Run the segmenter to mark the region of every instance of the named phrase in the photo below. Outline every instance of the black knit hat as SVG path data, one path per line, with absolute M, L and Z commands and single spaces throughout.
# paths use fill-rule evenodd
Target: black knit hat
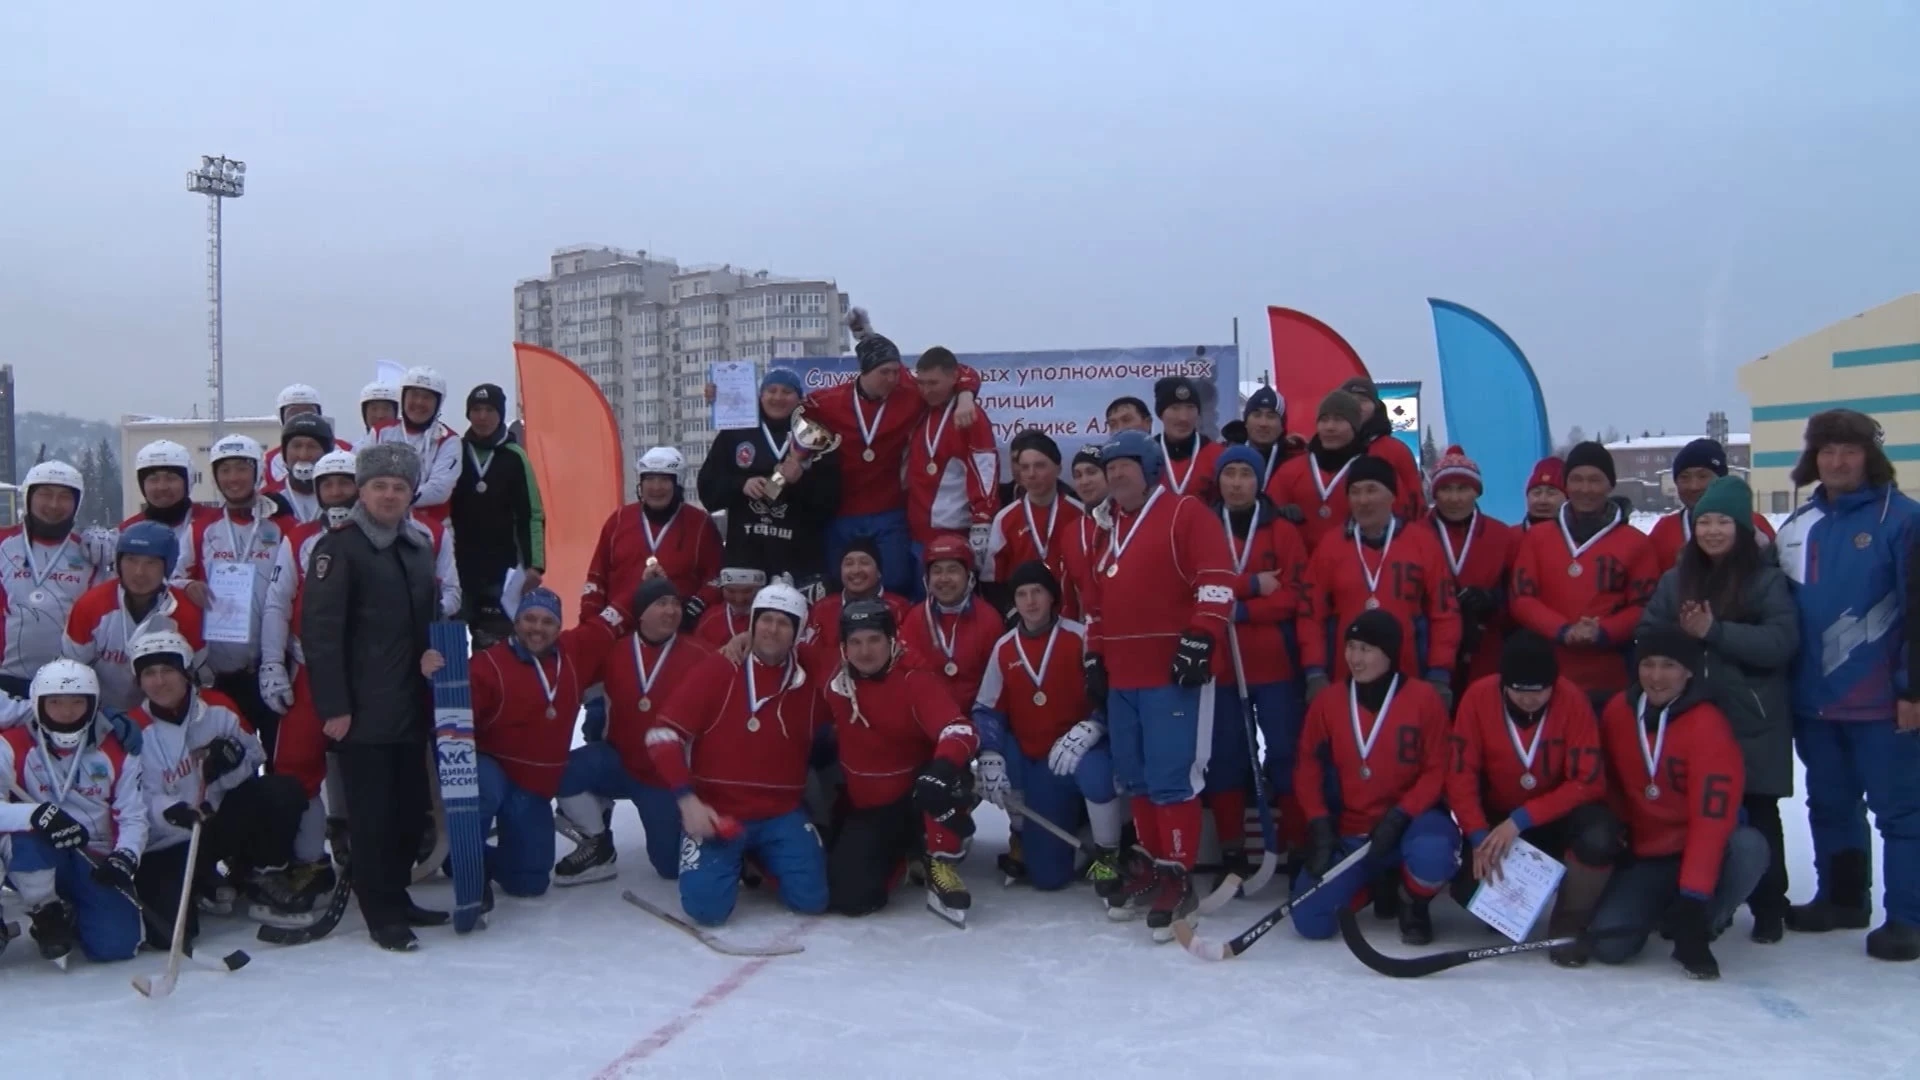
M 1655 656 L 1670 658 L 1693 672 L 1700 672 L 1704 658 L 1704 648 L 1698 640 L 1676 625 L 1660 625 L 1641 630 L 1635 638 L 1636 657 L 1640 659 Z
M 1375 481 L 1386 487 L 1389 491 L 1397 493 L 1397 477 L 1392 465 L 1383 458 L 1369 454 L 1362 454 L 1352 460 L 1345 482 L 1346 488 L 1350 490 L 1354 484 L 1363 481 Z
M 1057 609 L 1061 599 L 1061 587 L 1057 579 L 1045 563 L 1039 560 L 1029 560 L 1016 567 L 1010 577 L 1008 584 L 1010 591 L 1017 594 L 1018 589 L 1024 585 L 1041 585 L 1048 591 Z
M 1061 464 L 1062 458 L 1058 444 L 1044 430 L 1024 429 L 1015 435 L 1009 446 L 1009 460 L 1017 460 L 1022 451 L 1033 450 L 1038 451 L 1047 457 L 1057 466 Z
M 633 617 L 637 618 L 656 602 L 666 597 L 677 596 L 677 592 L 670 579 L 663 575 L 646 578 L 637 589 L 634 598 Z
M 879 547 L 874 537 L 862 534 L 856 536 L 847 542 L 842 553 L 842 559 L 847 553 L 862 552 L 870 556 L 877 566 L 883 566 Z
M 1383 610 L 1373 609 L 1362 612 L 1346 629 L 1343 640 L 1356 641 L 1376 647 L 1386 654 L 1392 666 L 1397 667 L 1403 642 L 1403 632 L 1399 619 Z
M 1554 645 L 1544 637 L 1533 631 L 1522 629 L 1508 636 L 1503 644 L 1499 665 L 1501 686 L 1518 691 L 1539 691 L 1551 688 L 1558 677 L 1558 663 Z
M 507 399 L 504 390 L 499 385 L 483 383 L 477 386 L 467 395 L 465 410 L 468 415 L 476 405 L 492 408 L 504 418 L 506 414 Z
M 1102 444 L 1095 442 L 1088 442 L 1083 444 L 1077 449 L 1072 461 L 1072 467 L 1076 468 L 1082 464 L 1086 464 L 1103 469 L 1101 454 Z
M 1169 376 L 1157 380 L 1154 386 L 1154 404 L 1155 416 L 1163 415 L 1168 408 L 1174 405 L 1192 405 L 1198 408 L 1201 402 L 1198 390 L 1192 380 L 1179 376 Z
M 1575 469 L 1583 466 L 1596 468 L 1605 475 L 1610 485 L 1617 484 L 1617 476 L 1613 457 L 1603 444 L 1595 441 L 1586 441 L 1574 445 L 1567 454 L 1565 463 L 1566 473 L 1570 476 Z

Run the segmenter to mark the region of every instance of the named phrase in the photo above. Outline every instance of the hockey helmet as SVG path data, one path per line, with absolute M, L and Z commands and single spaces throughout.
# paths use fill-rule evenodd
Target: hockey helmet
M 1151 437 L 1141 432 L 1129 430 L 1118 433 L 1102 447 L 1100 457 L 1103 468 L 1114 461 L 1129 459 L 1137 462 L 1143 474 L 1146 485 L 1150 488 L 1158 483 L 1162 467 L 1162 456 L 1159 448 Z
M 120 557 L 131 555 L 158 558 L 163 562 L 164 576 L 170 578 L 174 572 L 179 555 L 179 542 L 175 529 L 156 521 L 139 521 L 129 526 L 120 533 L 115 545 L 115 569 L 118 574 Z
M 678 483 L 684 470 L 684 458 L 678 450 L 665 446 L 656 446 L 644 453 L 637 461 L 637 475 L 643 477 L 650 475 L 668 475 Z
M 287 418 L 288 408 L 303 406 L 311 407 L 315 413 L 321 412 L 321 402 L 319 392 L 311 385 L 296 383 L 285 387 L 278 395 L 276 404 L 277 414 L 284 422 Z
M 373 402 L 386 402 L 392 404 L 397 408 L 400 402 L 400 390 L 392 384 L 377 380 L 365 385 L 361 390 L 359 402 L 362 407 Z
M 323 454 L 333 451 L 336 444 L 332 425 L 318 414 L 305 413 L 292 416 L 284 425 L 280 444 L 280 448 L 283 459 L 287 456 L 288 448 L 295 438 L 312 438 L 321 448 Z M 314 462 L 289 462 L 287 466 L 288 475 L 303 483 L 309 482 L 314 477 Z
M 839 621 L 840 640 L 844 643 L 858 630 L 877 630 L 890 639 L 897 635 L 897 626 L 891 609 L 882 600 L 857 600 L 842 608 Z
M 145 445 L 137 453 L 135 459 L 136 477 L 143 475 L 147 470 L 163 468 L 177 470 L 186 478 L 190 478 L 192 467 L 191 455 L 184 445 L 168 440 L 159 440 Z
M 21 486 L 30 500 L 33 488 L 44 485 L 66 487 L 74 492 L 76 507 L 84 497 L 85 485 L 80 472 L 69 464 L 59 461 L 46 461 L 33 466 L 28 470 Z
M 923 555 L 923 569 L 930 570 L 939 561 L 957 561 L 971 571 L 974 564 L 972 549 L 966 540 L 951 534 L 940 534 L 926 545 Z
M 242 459 L 251 461 L 257 484 L 263 474 L 264 451 L 260 443 L 249 436 L 235 433 L 223 436 L 213 444 L 209 454 L 209 467 L 216 469 L 220 463 L 227 460 Z
M 446 384 L 444 379 L 436 369 L 424 366 L 418 366 L 407 369 L 400 382 L 400 390 L 413 389 L 425 390 L 434 394 L 439 401 L 444 401 L 446 394 Z
M 797 589 L 783 581 L 778 580 L 761 589 L 756 595 L 752 603 L 751 612 L 756 618 L 761 611 L 776 611 L 789 616 L 794 622 L 796 630 L 805 623 L 808 613 L 808 602 Z
M 335 449 L 328 452 L 312 464 L 312 475 L 316 483 L 323 477 L 338 475 L 352 478 L 356 476 L 356 459 L 353 452 Z
M 39 736 L 52 748 L 70 752 L 80 747 L 93 720 L 100 696 L 98 677 L 91 668 L 75 660 L 62 658 L 48 662 L 35 673 L 30 684 L 30 695 L 33 707 L 32 724 Z M 48 717 L 44 701 L 47 697 L 76 695 L 88 698 L 88 704 L 79 722 L 75 724 L 56 723 Z
M 155 630 L 142 633 L 129 645 L 129 657 L 136 676 L 147 667 L 160 663 L 168 663 L 184 672 L 190 665 L 194 652 L 192 647 L 181 634 L 172 630 Z

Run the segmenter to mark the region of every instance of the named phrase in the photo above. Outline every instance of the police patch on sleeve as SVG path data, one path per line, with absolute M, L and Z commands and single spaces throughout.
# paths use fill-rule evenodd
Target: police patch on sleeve
M 325 580 L 330 572 L 332 561 L 332 555 L 322 553 L 314 556 L 312 571 L 316 580 Z

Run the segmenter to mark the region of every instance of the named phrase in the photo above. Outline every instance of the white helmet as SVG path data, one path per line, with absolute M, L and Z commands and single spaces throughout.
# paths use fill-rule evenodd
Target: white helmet
M 317 483 L 321 478 L 332 475 L 356 476 L 356 459 L 354 453 L 349 451 L 334 450 L 327 453 L 312 463 L 312 479 Z
M 177 666 L 184 670 L 190 665 L 194 651 L 182 635 L 172 630 L 155 630 L 141 634 L 129 645 L 129 658 L 136 672 L 140 667 L 143 659 L 161 656 L 173 656 L 177 658 Z
M 295 383 L 285 387 L 279 394 L 277 400 L 277 413 L 284 420 L 286 411 L 289 407 L 305 405 L 312 406 L 317 412 L 322 408 L 319 392 L 314 388 L 306 384 Z
M 99 698 L 99 683 L 95 671 L 75 660 L 62 658 L 50 661 L 37 670 L 30 683 L 30 697 L 33 704 L 32 724 L 47 742 L 56 749 L 70 751 L 81 745 L 92 722 Z M 48 727 L 42 704 L 42 698 L 62 695 L 83 695 L 92 699 L 84 721 L 70 732 Z
M 656 446 L 643 454 L 637 461 L 638 475 L 642 477 L 655 474 L 671 476 L 677 480 L 681 477 L 684 467 L 684 459 L 681 453 L 672 447 Z
M 763 610 L 777 611 L 788 615 L 794 619 L 796 628 L 805 624 L 808 614 L 808 603 L 802 594 L 794 587 L 781 580 L 777 580 L 757 591 L 751 606 L 752 613 L 756 616 Z
M 444 379 L 436 369 L 423 366 L 408 368 L 403 376 L 400 385 L 402 392 L 406 389 L 422 389 L 432 392 L 444 402 L 446 394 L 446 384 Z
M 364 408 L 368 404 L 374 402 L 386 402 L 398 407 L 400 402 L 400 390 L 392 384 L 377 380 L 364 385 L 360 395 L 360 405 Z
M 46 461 L 32 466 L 28 471 L 21 486 L 30 498 L 32 489 L 40 485 L 62 486 L 70 489 L 75 493 L 76 507 L 84 496 L 85 484 L 80 472 L 69 464 L 59 461 Z
M 244 458 L 253 464 L 256 483 L 263 476 L 264 451 L 260 443 L 248 436 L 240 434 L 230 434 L 222 437 L 213 444 L 209 456 L 209 468 L 216 468 L 224 460 Z
M 142 447 L 135 457 L 136 475 L 149 469 L 160 468 L 178 469 L 191 474 L 193 461 L 187 448 L 171 440 L 158 440 Z

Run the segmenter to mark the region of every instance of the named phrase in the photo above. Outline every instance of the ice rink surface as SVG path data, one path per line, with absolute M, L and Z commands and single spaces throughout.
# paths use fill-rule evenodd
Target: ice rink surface
M 926 912 L 915 889 L 875 918 L 803 920 L 748 892 L 725 935 L 746 943 L 794 937 L 805 953 L 759 961 L 724 957 L 619 899 L 623 886 L 674 907 L 675 891 L 646 865 L 638 823 L 626 803 L 616 815 L 621 878 L 525 901 L 502 898 L 489 929 L 458 939 L 450 929 L 427 930 L 415 955 L 378 953 L 353 913 L 329 940 L 281 949 L 257 942 L 245 919 L 209 919 L 202 948 L 250 950 L 253 965 L 228 976 L 185 967 L 173 997 L 149 1002 L 129 987 L 133 975 L 163 970 L 162 954 L 58 972 L 21 939 L 0 958 L 0 1011 L 8 1076 L 377 1080 L 384 1078 L 838 1077 L 991 1080 L 1019 1077 L 1479 1077 L 1920 1077 L 1919 966 L 1882 964 L 1864 957 L 1860 932 L 1795 937 L 1773 947 L 1749 944 L 1745 912 L 1715 948 L 1724 976 L 1717 984 L 1687 981 L 1657 939 L 1634 965 L 1563 972 L 1538 955 L 1481 962 L 1420 980 L 1392 981 L 1362 967 L 1339 941 L 1302 942 L 1283 924 L 1238 959 L 1214 964 L 1149 941 L 1143 923 L 1108 923 L 1087 886 L 1051 895 L 1000 887 L 991 857 L 1004 848 L 1004 818 L 987 806 L 966 875 L 976 897 L 970 928 L 958 931 Z M 1449 901 L 1438 900 L 1436 950 L 1498 941 Z M 1236 902 L 1202 926 L 1204 935 L 1232 937 L 1280 899 L 1278 882 L 1258 900 Z M 1796 901 L 1812 893 L 1805 823 L 1795 800 L 1787 827 Z M 1393 924 L 1362 919 L 1383 951 L 1401 951 Z M 414 892 L 428 906 L 451 904 L 443 881 Z

